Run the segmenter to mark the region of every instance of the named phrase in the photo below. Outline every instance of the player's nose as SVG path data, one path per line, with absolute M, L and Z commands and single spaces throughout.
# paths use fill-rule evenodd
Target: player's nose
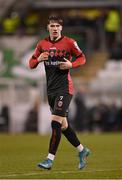
M 59 28 L 56 26 L 54 26 L 54 30 L 57 30 Z

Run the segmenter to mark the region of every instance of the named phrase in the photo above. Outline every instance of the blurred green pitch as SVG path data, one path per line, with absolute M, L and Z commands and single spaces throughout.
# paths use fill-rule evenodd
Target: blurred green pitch
M 106 134 L 78 134 L 81 141 L 84 145 L 91 149 L 92 153 L 88 159 L 88 163 L 87 167 L 83 170 L 77 170 L 78 163 L 77 150 L 69 144 L 63 136 L 62 137 L 61 143 L 55 160 L 54 165 L 52 170 L 42 170 L 37 167 L 37 163 L 45 158 L 47 154 L 48 148 L 49 136 L 43 136 L 35 134 L 22 134 L 14 135 L 0 134 L 0 179 L 95 179 L 122 179 L 122 133 L 110 133 Z

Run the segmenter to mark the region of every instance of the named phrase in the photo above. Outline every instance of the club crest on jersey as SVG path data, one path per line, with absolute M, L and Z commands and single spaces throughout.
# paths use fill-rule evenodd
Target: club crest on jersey
M 78 45 L 76 41 L 75 40 L 74 44 L 77 50 L 80 51 L 81 51 L 81 50 Z
M 53 47 L 49 49 L 49 53 L 50 57 L 54 57 L 55 56 L 56 48 L 57 47 Z
M 54 51 L 51 51 L 50 54 L 51 57 L 54 57 L 55 54 Z
M 63 103 L 62 101 L 58 101 L 58 107 L 62 107 Z

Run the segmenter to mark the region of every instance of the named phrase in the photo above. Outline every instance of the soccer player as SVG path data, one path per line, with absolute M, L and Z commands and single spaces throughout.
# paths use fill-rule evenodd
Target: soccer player
M 51 116 L 51 122 L 52 132 L 49 145 L 49 152 L 46 159 L 38 164 L 38 167 L 45 169 L 51 169 L 53 164 L 54 160 L 60 141 L 62 133 L 73 146 L 76 147 L 79 153 L 79 164 L 78 168 L 81 169 L 85 167 L 86 163 L 86 156 L 88 156 L 91 151 L 87 148 L 83 147 L 75 133 L 67 121 L 68 108 L 73 95 L 73 85 L 72 80 L 70 74 L 70 69 L 78 67 L 85 64 L 86 60 L 84 55 L 82 51 L 78 46 L 76 41 L 66 36 L 62 35 L 63 20 L 57 16 L 50 16 L 48 20 L 47 28 L 49 32 L 49 36 L 39 42 L 36 47 L 34 53 L 29 61 L 29 65 L 31 69 L 36 68 L 38 64 L 44 62 L 46 74 L 47 82 L 47 90 L 48 100 L 52 115 Z M 77 57 L 74 62 L 71 62 L 73 56 Z

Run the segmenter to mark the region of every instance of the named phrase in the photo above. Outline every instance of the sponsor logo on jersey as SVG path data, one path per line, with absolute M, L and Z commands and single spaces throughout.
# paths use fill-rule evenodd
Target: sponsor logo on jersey
M 61 61 L 45 61 L 45 65 L 50 66 L 58 66 L 59 65 Z

